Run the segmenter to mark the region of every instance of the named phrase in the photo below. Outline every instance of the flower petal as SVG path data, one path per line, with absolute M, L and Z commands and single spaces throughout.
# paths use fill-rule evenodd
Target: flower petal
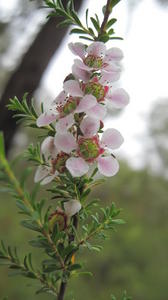
M 95 97 L 92 95 L 85 95 L 80 101 L 78 106 L 77 107 L 75 111 L 79 113 L 82 112 L 84 112 L 96 105 L 97 101 Z
M 89 72 L 93 69 L 92 68 L 87 66 L 85 63 L 78 59 L 75 59 L 74 61 L 76 66 L 81 69 Z
M 120 71 L 108 71 L 104 69 L 101 72 L 101 80 L 100 78 L 99 82 L 104 85 L 105 84 L 106 84 L 117 81 L 118 80 L 119 80 L 121 73 Z
M 56 124 L 56 128 L 55 126 L 57 132 L 62 133 L 68 132 L 66 131 L 73 125 L 75 121 L 74 122 L 74 118 L 72 114 L 67 115 L 66 117 L 62 118 L 60 118 Z
M 69 44 L 68 46 L 72 53 L 79 56 L 79 57 L 83 59 L 85 58 L 86 50 L 86 46 L 84 44 L 77 42 L 79 43 L 69 43 Z
M 48 176 L 42 180 L 40 184 L 43 185 L 50 183 L 53 179 L 54 181 L 54 179 L 58 173 L 57 171 L 55 174 Z
M 124 89 L 120 88 L 118 89 L 117 89 L 113 91 L 108 94 L 107 95 L 106 97 L 109 102 L 116 108 L 122 108 L 128 104 L 129 102 L 129 96 L 128 94 Z
M 87 115 L 95 119 L 101 120 L 104 119 L 105 116 L 107 111 L 106 107 L 104 105 L 97 103 L 95 106 L 88 110 L 86 112 Z
M 124 140 L 121 134 L 118 130 L 111 128 L 112 129 L 108 128 L 110 129 L 105 130 L 103 134 L 101 139 L 101 143 L 104 144 L 102 145 L 111 149 L 115 149 L 119 148 L 122 144 Z
M 66 92 L 64 91 L 60 92 L 59 94 L 55 99 L 52 104 L 63 104 L 66 98 L 67 94 L 68 93 L 64 93 Z
M 96 56 L 97 57 L 104 56 L 106 51 L 106 47 L 103 42 L 93 42 L 93 43 L 89 45 L 87 49 L 87 53 L 90 55 Z
M 85 82 L 88 82 L 90 78 L 90 73 L 87 71 L 82 69 L 75 64 L 72 66 L 72 74 L 78 79 L 80 79 Z
M 46 158 L 47 156 L 47 160 L 51 155 L 51 157 L 55 157 L 56 156 L 58 152 L 54 144 L 54 138 L 50 136 L 46 137 L 48 138 L 45 138 L 41 145 L 41 151 L 45 156 Z
M 82 132 L 85 135 L 83 136 L 91 137 L 96 134 L 97 134 L 98 131 L 100 127 L 100 121 L 96 119 L 94 119 L 91 117 L 87 117 L 83 119 L 81 123 L 80 128 Z
M 64 203 L 64 207 L 66 215 L 69 215 L 67 216 L 71 217 L 80 211 L 81 207 L 82 207 L 80 202 L 77 200 L 71 200 L 69 201 L 68 201 Z
M 119 164 L 118 162 L 114 157 L 110 156 L 105 156 L 107 157 L 100 157 L 97 159 L 98 165 L 98 169 L 101 174 L 108 177 L 116 175 L 117 171 L 118 173 L 119 168 Z
M 89 168 L 88 164 L 87 164 L 83 158 L 77 157 L 79 158 L 75 157 L 73 157 L 69 158 L 66 162 L 66 167 L 69 171 L 73 177 L 80 177 L 84 175 L 88 172 Z
M 82 97 L 83 95 L 83 93 L 81 89 L 78 81 L 74 80 L 69 80 L 63 83 L 65 84 L 63 85 L 65 92 L 69 93 L 71 96 L 76 97 Z
M 34 182 L 36 183 L 40 181 L 49 174 L 48 169 L 44 166 L 40 166 L 42 165 L 38 166 L 37 170 L 36 170 L 34 178 Z
M 54 121 L 55 121 L 57 117 L 56 114 L 51 113 L 51 114 L 44 112 L 46 113 L 41 114 L 36 121 L 36 123 L 38 127 L 42 127 L 46 126 L 50 124 Z
M 108 72 L 121 72 L 122 70 L 121 66 L 117 63 L 112 62 L 112 63 L 109 64 L 102 69 L 106 70 Z
M 116 47 L 112 47 L 114 48 L 111 48 L 107 50 L 104 58 L 104 62 L 108 62 L 107 63 L 110 61 L 119 61 L 123 58 L 123 54 L 122 50 Z
M 66 153 L 70 153 L 71 151 L 76 149 L 77 147 L 76 141 L 74 137 L 71 133 L 67 132 L 68 133 L 59 134 L 61 133 L 56 133 L 54 141 L 56 146 L 58 150 L 58 151 L 62 151 Z

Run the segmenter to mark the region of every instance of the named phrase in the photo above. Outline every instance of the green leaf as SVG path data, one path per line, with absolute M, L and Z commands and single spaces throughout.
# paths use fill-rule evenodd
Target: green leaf
M 123 38 L 119 37 L 111 37 L 108 39 L 113 40 L 123 40 Z
M 100 27 L 98 22 L 97 21 L 97 20 L 92 17 L 90 18 L 92 23 L 97 31 L 98 33 L 100 31 Z
M 85 12 L 86 18 L 86 23 L 88 29 L 88 17 L 89 9 L 86 9 L 86 14 Z
M 71 16 L 72 16 L 76 23 L 77 24 L 81 27 L 82 27 L 82 25 L 79 18 L 76 13 L 76 12 L 72 10 L 71 12 Z
M 109 35 L 113 35 L 115 33 L 113 29 L 112 28 L 106 33 Z
M 30 213 L 29 209 L 25 206 L 23 202 L 19 200 L 17 200 L 16 203 L 17 207 L 23 212 L 27 215 L 30 215 Z
M 117 19 L 113 18 L 109 20 L 106 25 L 106 29 L 109 29 L 113 24 L 117 22 Z
M 73 264 L 69 266 L 68 270 L 71 271 L 77 270 L 82 268 L 83 267 L 79 264 Z
M 106 33 L 104 34 L 103 34 L 99 37 L 99 41 L 101 41 L 105 43 L 108 42 L 109 38 L 110 39 L 108 34 Z
M 71 34 L 75 33 L 76 35 L 76 33 L 79 34 L 89 34 L 87 32 L 82 29 L 75 28 L 71 30 L 70 33 Z
M 74 11 L 74 5 L 73 0 L 69 0 L 67 4 L 66 8 L 69 14 L 70 14 L 73 9 Z
M 44 248 L 48 249 L 49 247 L 48 243 L 45 239 L 41 238 L 42 239 L 38 238 L 36 239 L 32 239 L 34 240 L 29 241 L 29 244 L 33 247 L 40 248 Z
M 32 220 L 24 220 L 19 223 L 24 227 L 33 231 L 40 232 L 41 232 L 41 230 L 37 225 L 36 223 L 31 221 Z
M 121 0 L 111 0 L 111 4 L 110 2 L 111 8 L 112 8 L 118 4 Z
M 71 25 L 73 25 L 73 22 L 72 21 L 68 19 L 69 20 L 65 20 L 61 22 L 57 25 L 57 27 L 61 27 L 61 28 Z
M 0 155 L 3 157 L 5 157 L 5 150 L 4 137 L 2 132 L 0 132 Z
M 111 221 L 113 222 L 111 223 L 118 225 L 123 225 L 127 223 L 123 220 L 121 219 L 115 219 Z
M 79 38 L 86 40 L 88 40 L 93 42 L 95 40 L 84 36 L 79 36 Z
M 76 273 L 77 276 L 81 275 L 85 275 L 93 277 L 93 273 L 86 271 L 82 271 L 84 272 L 80 272 Z

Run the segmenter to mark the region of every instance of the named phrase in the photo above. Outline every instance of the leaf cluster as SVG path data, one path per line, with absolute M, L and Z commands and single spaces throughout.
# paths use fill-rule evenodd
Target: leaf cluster
M 19 124 L 24 121 L 24 125 L 27 127 L 35 128 L 39 129 L 39 128 L 36 123 L 38 116 L 37 112 L 36 111 L 34 103 L 34 99 L 32 98 L 29 105 L 28 106 L 28 101 L 27 96 L 28 98 L 28 93 L 25 93 L 21 102 L 17 97 L 13 97 L 15 98 L 9 100 L 10 102 L 7 106 L 9 110 L 10 110 L 16 113 L 12 117 L 17 119 L 17 123 Z M 47 126 L 41 128 L 44 129 L 45 129 L 52 135 L 55 130 L 53 126 L 51 125 Z M 41 104 L 41 113 L 43 113 L 43 104 Z
M 88 214 L 88 209 L 87 205 L 84 214 L 87 210 L 87 213 L 89 218 L 88 222 L 85 222 L 82 226 L 83 237 L 79 244 L 85 246 L 90 250 L 95 250 L 99 251 L 103 247 L 97 246 L 93 246 L 90 244 L 90 240 L 96 237 L 100 239 L 106 239 L 107 237 L 106 232 L 110 230 L 115 230 L 117 225 L 121 225 L 126 223 L 121 219 L 116 218 L 120 213 L 121 210 L 116 208 L 115 204 L 113 202 L 110 207 L 102 208 L 100 208 L 100 211 L 93 214 L 91 214 L 90 207 L 89 208 L 89 212 Z M 83 214 L 81 217 L 83 218 Z
M 1 242 L 0 253 L 0 265 L 7 265 L 11 272 L 8 274 L 11 276 L 18 275 L 22 275 L 22 276 L 34 279 L 37 279 L 38 275 L 35 272 L 34 267 L 32 263 L 32 257 L 31 253 L 30 253 L 24 257 L 23 261 L 22 263 L 20 257 L 19 259 L 17 248 L 12 249 L 10 246 L 6 247 L 2 240 Z
M 12 117 L 17 118 L 17 123 L 19 123 L 23 121 L 24 119 L 25 125 L 31 127 L 36 128 L 36 121 L 38 117 L 34 105 L 33 100 L 32 98 L 31 103 L 28 107 L 27 100 L 28 93 L 25 93 L 23 97 L 22 102 L 19 101 L 17 97 L 13 97 L 15 98 L 9 100 L 10 102 L 7 106 L 9 110 L 16 112 L 16 114 Z
M 73 0 L 69 0 L 66 5 L 63 5 L 62 0 L 44 0 L 45 6 L 47 8 L 51 8 L 51 13 L 47 16 L 50 17 L 54 16 L 59 18 L 60 16 L 61 20 L 58 25 L 59 27 L 63 27 L 71 25 L 75 25 L 75 28 L 71 29 L 70 34 L 79 34 L 79 38 L 91 41 L 103 41 L 105 44 L 108 40 L 113 39 L 121 39 L 123 38 L 113 36 L 115 33 L 113 28 L 112 27 L 118 19 L 113 18 L 106 22 L 105 26 L 103 29 L 103 33 L 102 30 L 101 23 L 97 14 L 96 13 L 94 17 L 90 17 L 90 21 L 89 18 L 89 10 L 87 9 L 85 13 L 86 24 L 84 26 L 80 20 L 76 11 L 75 12 L 74 4 Z M 120 0 L 111 1 L 111 9 L 109 13 L 109 16 L 112 10 L 112 9 Z

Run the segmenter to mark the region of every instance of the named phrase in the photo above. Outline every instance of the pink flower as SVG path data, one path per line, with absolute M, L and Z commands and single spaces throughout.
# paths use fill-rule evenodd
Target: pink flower
M 73 177 L 80 177 L 86 174 L 89 170 L 90 163 L 95 163 L 96 161 L 100 173 L 106 176 L 111 176 L 115 175 L 118 171 L 119 167 L 117 160 L 113 157 L 107 149 L 113 150 L 119 148 L 123 142 L 123 138 L 119 132 L 115 129 L 107 129 L 102 135 L 101 141 L 97 135 L 91 136 L 97 129 L 97 120 L 93 120 L 93 123 L 91 124 L 92 120 L 88 117 L 85 118 L 85 124 L 81 126 L 81 130 L 83 130 L 83 132 L 87 132 L 87 135 L 79 137 L 76 143 L 74 136 L 69 133 L 61 135 L 56 133 L 55 139 L 55 143 L 56 147 L 59 147 L 59 150 L 70 154 L 71 152 L 71 157 L 66 160 L 66 166 L 69 171 Z
M 72 53 L 80 57 L 82 59 L 75 59 L 75 62 L 72 68 L 72 72 L 77 78 L 82 80 L 86 83 L 90 78 L 92 72 L 100 70 L 100 75 L 102 83 L 107 82 L 112 82 L 117 81 L 120 77 L 121 67 L 117 64 L 123 57 L 122 51 L 118 48 L 113 47 L 113 48 L 106 50 L 105 44 L 101 42 L 94 42 L 86 48 L 82 43 L 69 43 L 69 47 Z
M 56 131 L 59 132 L 65 132 L 75 123 L 74 116 L 75 113 L 82 113 L 82 112 L 86 113 L 97 104 L 96 98 L 92 95 L 90 94 L 84 95 L 83 91 L 81 89 L 78 81 L 74 80 L 69 80 L 64 83 L 64 89 L 53 102 L 51 108 L 48 112 L 41 114 L 37 120 L 37 126 L 39 127 L 43 127 L 48 125 L 56 121 Z
M 90 116 L 90 115 L 94 118 L 98 119 L 102 119 L 105 117 L 106 113 L 106 109 L 103 104 L 97 103 L 102 100 L 103 100 L 107 92 L 107 88 L 101 85 L 97 80 L 91 81 L 85 84 L 80 85 L 80 83 L 76 80 L 70 80 L 64 83 L 64 88 L 65 92 L 69 94 L 73 97 L 75 97 L 80 94 L 83 98 L 80 101 L 75 111 L 76 113 L 85 112 L 85 114 Z
M 87 103 L 83 101 L 83 103 L 81 102 L 83 110 L 86 114 L 87 115 L 100 120 L 104 119 L 105 116 L 107 111 L 105 106 L 101 104 L 104 103 L 108 102 L 111 104 L 116 108 L 122 108 L 128 104 L 129 102 L 129 96 L 127 92 L 123 89 L 122 88 L 114 89 L 109 89 L 109 87 L 105 85 L 107 84 L 102 84 L 98 79 L 96 76 L 95 78 L 86 83 L 84 83 L 80 84 L 79 82 L 75 80 L 71 80 L 64 83 L 64 87 L 65 91 L 73 96 L 79 93 L 85 95 L 85 97 L 88 95 L 92 95 L 98 101 L 95 105 L 95 99 L 93 103 L 93 100 L 88 98 L 88 103 Z M 80 103 L 78 107 L 75 112 L 83 112 L 79 109 L 80 107 Z M 89 100 L 92 100 L 92 105 L 91 103 L 89 108 Z M 85 105 L 85 110 L 84 108 Z
M 53 180 L 54 180 L 56 176 L 60 173 L 64 172 L 65 168 L 65 164 L 66 160 L 70 157 L 65 153 L 61 152 L 59 152 L 54 143 L 54 138 L 50 136 L 43 141 L 43 142 L 41 146 L 41 152 L 44 156 L 46 165 L 39 165 L 35 173 L 34 180 L 36 182 L 41 182 L 41 186 L 49 183 Z
M 46 161 L 46 165 L 39 165 L 35 173 L 34 180 L 36 182 L 40 182 L 41 180 L 41 185 L 44 185 L 50 183 L 58 174 L 58 172 L 57 171 L 53 169 L 53 167 L 51 163 L 51 159 L 55 158 L 57 156 L 58 152 L 58 151 L 54 144 L 54 138 L 52 137 L 47 137 L 43 142 L 41 146 L 41 151 L 44 156 Z

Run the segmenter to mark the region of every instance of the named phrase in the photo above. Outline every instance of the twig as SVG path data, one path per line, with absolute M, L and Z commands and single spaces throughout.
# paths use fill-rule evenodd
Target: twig
M 108 21 L 109 17 L 111 13 L 111 9 L 110 6 L 111 0 L 107 0 L 106 8 L 104 13 L 104 17 L 100 30 L 98 37 L 98 38 L 103 34 L 105 33 L 105 28 Z
M 4 170 L 8 177 L 10 182 L 13 186 L 16 192 L 25 205 L 29 208 L 30 212 L 32 213 L 35 211 L 33 207 L 25 195 L 24 192 L 21 187 L 20 184 L 14 174 L 10 167 L 8 162 L 4 156 L 0 155 L 0 162 Z M 45 230 L 43 225 L 39 218 L 37 221 L 37 223 L 41 230 L 41 232 L 46 238 L 49 244 L 54 251 L 55 256 L 56 255 L 60 262 L 62 269 L 66 270 L 65 269 L 65 265 L 64 262 L 57 249 L 54 243 L 51 238 L 49 233 Z

